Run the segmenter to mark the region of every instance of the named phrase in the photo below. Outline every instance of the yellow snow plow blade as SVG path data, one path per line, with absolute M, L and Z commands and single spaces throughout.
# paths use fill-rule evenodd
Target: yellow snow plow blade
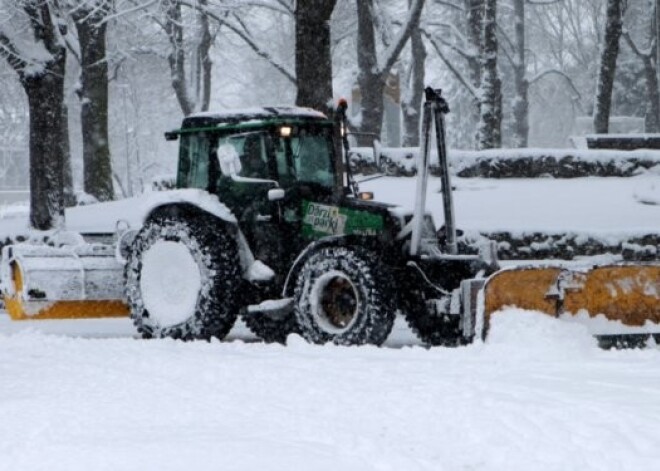
M 121 266 L 114 258 L 114 253 L 110 247 L 96 246 L 81 248 L 58 248 L 24 245 L 17 245 L 3 248 L 2 267 L 2 295 L 6 310 L 12 320 L 73 319 L 84 318 L 125 317 L 129 316 L 129 307 L 124 303 L 121 271 Z
M 494 275 L 487 282 L 485 288 L 485 315 L 487 321 L 493 313 L 507 306 L 514 306 L 524 309 L 536 310 L 554 316 L 565 314 L 574 315 L 586 311 L 591 318 L 602 314 L 609 320 L 618 321 L 627 326 L 642 326 L 648 321 L 660 325 L 660 264 L 643 264 L 627 265 L 623 264 L 597 267 L 585 270 L 573 270 L 556 267 L 533 267 L 504 270 Z

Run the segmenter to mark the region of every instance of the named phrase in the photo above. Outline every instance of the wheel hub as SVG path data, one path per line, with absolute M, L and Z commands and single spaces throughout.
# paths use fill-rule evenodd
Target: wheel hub
M 140 287 L 143 303 L 151 318 L 162 327 L 169 327 L 182 323 L 194 315 L 198 297 L 202 283 L 200 270 L 190 250 L 180 242 L 158 240 L 144 253 L 140 278 Z
M 317 280 L 316 287 L 316 293 L 314 306 L 314 311 L 317 317 L 324 329 L 332 333 L 341 333 L 349 329 L 352 325 L 357 317 L 359 301 L 357 290 L 351 281 L 344 273 L 338 272 L 331 272 L 324 275 Z

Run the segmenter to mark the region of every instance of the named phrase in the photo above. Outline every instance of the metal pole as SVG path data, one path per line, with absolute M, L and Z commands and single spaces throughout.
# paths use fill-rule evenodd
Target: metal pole
M 441 91 L 437 90 L 434 97 L 436 101 L 434 107 L 436 139 L 437 150 L 441 174 L 442 191 L 444 216 L 445 220 L 446 247 L 449 254 L 457 254 L 458 250 L 452 191 L 450 179 L 448 156 L 447 155 L 445 129 L 444 114 L 449 111 L 446 101 L 441 96 Z
M 417 159 L 417 171 L 416 196 L 412 227 L 410 254 L 414 256 L 418 255 L 421 241 L 421 235 L 425 213 L 427 184 L 428 180 L 428 168 L 430 145 L 430 128 L 434 103 L 427 98 L 423 106 L 423 111 L 422 136 L 420 152 Z

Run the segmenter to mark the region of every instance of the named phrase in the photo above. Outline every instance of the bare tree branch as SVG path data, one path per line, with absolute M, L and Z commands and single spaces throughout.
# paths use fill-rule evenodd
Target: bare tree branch
M 550 69 L 543 71 L 538 74 L 529 80 L 529 85 L 533 84 L 537 82 L 544 77 L 548 75 L 554 74 L 562 77 L 574 92 L 576 96 L 579 100 L 582 100 L 582 97 L 579 91 L 574 84 L 571 78 L 567 74 L 560 70 L 556 69 Z
M 279 63 L 268 53 L 259 47 L 259 46 L 252 38 L 246 25 L 238 16 L 234 14 L 234 18 L 238 21 L 242 29 L 238 28 L 229 22 L 223 21 L 224 25 L 243 39 L 250 48 L 260 57 L 264 59 L 268 62 L 277 70 L 285 76 L 291 83 L 295 84 L 296 80 L 294 74 L 289 71 L 285 66 Z
M 410 7 L 408 14 L 403 26 L 393 40 L 392 45 L 385 51 L 384 56 L 383 64 L 380 68 L 381 72 L 390 70 L 393 66 L 410 36 L 413 29 L 419 22 L 424 4 L 424 0 L 413 0 Z
M 219 23 L 218 24 L 223 25 L 240 37 L 258 56 L 264 59 L 269 63 L 294 85 L 296 82 L 295 75 L 291 72 L 283 65 L 278 62 L 267 52 L 260 47 L 252 37 L 247 26 L 236 13 L 231 14 L 239 25 L 237 26 L 225 18 L 220 17 L 214 12 L 207 8 L 203 8 L 199 4 L 186 1 L 181 1 L 181 5 L 196 10 L 202 10 L 212 19 Z
M 457 79 L 476 100 L 480 99 L 479 98 L 479 93 L 477 89 L 471 85 L 467 79 L 463 75 L 452 63 L 444 54 L 440 45 L 438 44 L 436 39 L 426 31 L 422 29 L 422 33 L 427 39 L 429 41 L 440 58 L 454 75 Z

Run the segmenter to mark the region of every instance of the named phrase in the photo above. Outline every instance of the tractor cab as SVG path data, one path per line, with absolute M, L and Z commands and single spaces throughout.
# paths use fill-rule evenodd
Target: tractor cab
M 196 114 L 186 118 L 181 129 L 167 134 L 168 139 L 180 138 L 180 147 L 177 178 L 177 188 L 198 188 L 217 195 L 220 201 L 232 211 L 255 256 L 279 273 L 286 273 L 296 255 L 313 240 L 330 235 L 342 235 L 346 232 L 347 208 L 360 203 L 347 196 L 348 190 L 343 184 L 343 166 L 335 143 L 336 123 L 321 113 L 303 108 L 264 108 L 256 110 L 237 110 L 227 114 L 209 113 Z M 356 223 L 374 232 L 383 228 L 382 220 L 367 213 Z M 362 228 L 352 227 L 354 232 Z

